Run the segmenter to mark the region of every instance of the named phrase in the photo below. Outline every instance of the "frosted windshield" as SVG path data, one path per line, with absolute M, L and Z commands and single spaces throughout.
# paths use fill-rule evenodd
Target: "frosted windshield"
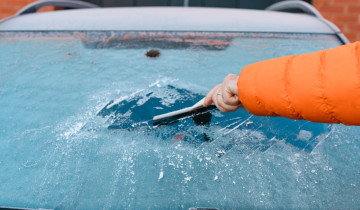
M 355 208 L 359 206 L 360 141 L 358 128 L 298 121 L 281 118 L 256 117 L 243 110 L 234 113 L 224 114 L 216 110 L 209 111 L 205 117 L 211 117 L 204 123 L 199 123 L 191 116 L 169 125 L 153 127 L 150 119 L 154 115 L 191 105 L 200 99 L 229 73 L 240 73 L 243 67 L 254 62 L 281 56 L 311 52 L 334 47 L 341 44 L 334 35 L 238 33 L 142 32 L 23 33 L 22 33 L 0 33 L 0 143 L 0 205 L 37 208 L 82 209 L 90 208 L 117 209 L 187 209 L 191 207 L 244 208 Z M 152 58 L 145 55 L 151 48 L 160 51 L 159 57 Z

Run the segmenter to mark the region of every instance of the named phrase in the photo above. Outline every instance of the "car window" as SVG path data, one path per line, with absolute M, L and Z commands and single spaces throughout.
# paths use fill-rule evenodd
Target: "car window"
M 23 205 L 35 208 L 132 208 L 130 209 L 205 206 L 228 208 L 243 207 L 276 208 L 282 206 L 297 208 L 316 206 L 332 207 L 358 197 L 358 175 L 352 168 L 358 168 L 360 142 L 354 141 L 358 128 L 286 119 L 254 116 L 243 110 L 225 114 L 215 109 L 189 116 L 165 125 L 153 126 L 152 116 L 190 106 L 199 100 L 229 73 L 240 73 L 243 67 L 254 62 L 281 56 L 313 52 L 342 45 L 336 36 L 324 34 L 248 33 L 202 32 L 100 32 L 0 32 L 0 114 L 1 118 L 0 125 L 0 181 L 3 187 L 0 203 L 9 206 Z M 345 182 L 349 189 L 344 197 L 341 189 Z

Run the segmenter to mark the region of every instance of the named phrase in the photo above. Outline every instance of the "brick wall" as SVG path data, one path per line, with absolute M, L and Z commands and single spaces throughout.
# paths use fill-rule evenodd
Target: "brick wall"
M 38 0 L 0 0 L 0 19 L 10 16 L 14 15 L 17 12 L 22 8 L 27 5 Z M 53 9 L 53 7 L 44 7 L 38 12 L 52 11 Z
M 360 0 L 313 0 L 313 4 L 321 13 L 325 18 L 332 22 L 339 27 L 342 32 L 346 35 L 348 39 L 352 42 L 360 40 Z

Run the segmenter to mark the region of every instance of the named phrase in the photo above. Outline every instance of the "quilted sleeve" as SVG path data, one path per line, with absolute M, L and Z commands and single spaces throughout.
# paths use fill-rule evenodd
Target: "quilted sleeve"
M 255 63 L 247 66 L 241 72 L 237 83 L 239 98 L 242 103 L 247 110 L 255 115 L 272 116 L 281 116 L 294 119 L 303 119 L 315 122 L 336 123 L 342 123 L 348 125 L 360 125 L 360 42 L 356 42 L 351 44 L 345 45 L 331 49 L 299 55 L 286 56 Z

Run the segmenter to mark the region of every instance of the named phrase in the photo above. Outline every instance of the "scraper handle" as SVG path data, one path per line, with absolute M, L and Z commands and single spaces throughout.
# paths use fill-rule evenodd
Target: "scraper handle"
M 200 100 L 200 101 L 193 105 L 193 106 L 171 112 L 159 115 L 153 117 L 153 121 L 156 121 L 167 118 L 172 117 L 190 112 L 198 109 L 203 108 L 203 103 L 204 105 L 205 98 L 204 98 Z

